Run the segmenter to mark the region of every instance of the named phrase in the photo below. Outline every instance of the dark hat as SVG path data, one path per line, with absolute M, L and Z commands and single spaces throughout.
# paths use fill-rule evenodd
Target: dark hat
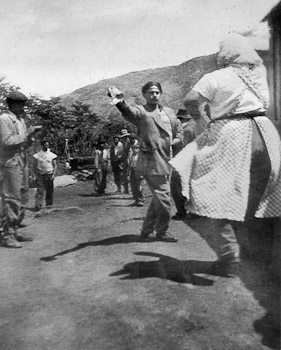
M 26 102 L 28 99 L 24 94 L 18 91 L 14 91 L 10 93 L 6 96 L 6 100 L 22 102 Z
M 176 113 L 178 119 L 183 120 L 185 119 L 188 120 L 193 118 L 188 114 L 186 109 L 179 109 L 177 113 L 177 115 Z

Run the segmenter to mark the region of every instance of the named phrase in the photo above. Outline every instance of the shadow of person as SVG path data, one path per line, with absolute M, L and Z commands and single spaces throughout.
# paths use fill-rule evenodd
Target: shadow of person
M 237 237 L 241 250 L 241 255 L 242 263 L 235 272 L 247 289 L 252 292 L 253 296 L 266 311 L 263 317 L 254 321 L 253 325 L 256 332 L 262 336 L 262 343 L 272 349 L 280 349 L 280 279 L 273 277 L 270 263 L 272 262 L 271 258 L 273 241 L 271 234 L 271 230 L 272 220 L 266 220 L 254 219 L 251 224 L 252 228 L 250 235 L 241 223 L 236 223 L 236 231 Z M 215 252 L 218 252 L 219 248 L 216 244 L 216 240 L 213 236 L 217 234 L 214 229 L 213 220 L 205 217 L 201 217 L 196 220 L 185 220 L 186 224 L 200 235 Z
M 79 250 L 90 246 L 104 246 L 118 244 L 135 243 L 140 241 L 140 236 L 138 235 L 134 235 L 130 234 L 132 235 L 124 235 L 120 236 L 112 237 L 98 241 L 92 241 L 81 243 L 74 247 L 60 252 L 53 255 L 40 258 L 39 260 L 47 262 L 54 261 L 58 256 L 62 256 Z
M 84 194 L 78 194 L 79 197 L 100 197 L 108 195 L 109 194 L 103 193 L 103 194 L 96 192 L 92 192 L 94 193 Z
M 173 281 L 179 283 L 186 283 L 203 286 L 212 286 L 214 282 L 208 278 L 199 276 L 196 274 L 211 274 L 213 262 L 207 262 L 191 260 L 183 261 L 171 257 L 156 253 L 148 252 L 137 252 L 136 255 L 154 257 L 160 259 L 153 261 L 137 261 L 130 263 L 124 265 L 122 269 L 111 274 L 110 276 L 118 276 L 125 275 L 121 280 L 151 278 L 153 277 Z

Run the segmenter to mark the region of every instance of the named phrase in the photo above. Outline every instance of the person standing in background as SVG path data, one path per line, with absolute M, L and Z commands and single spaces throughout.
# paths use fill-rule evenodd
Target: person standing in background
M 114 178 L 114 182 L 117 187 L 116 193 L 121 193 L 122 172 L 122 165 L 123 145 L 121 141 L 120 143 L 120 138 L 116 135 L 113 139 L 113 143 L 110 148 L 110 156 L 111 166 Z
M 99 139 L 98 143 L 97 144 L 94 156 L 95 158 L 96 175 L 95 180 L 95 189 L 97 193 L 101 195 L 105 193 L 105 191 L 107 184 L 107 177 L 109 161 L 110 157 L 109 156 L 108 146 L 104 139 Z
M 174 201 L 177 212 L 172 217 L 173 220 L 182 220 L 187 217 L 186 208 L 185 209 L 186 198 L 183 196 L 182 191 L 181 180 L 179 175 L 175 169 L 172 169 L 171 182 L 171 194 Z M 175 156 L 182 148 L 195 139 L 196 135 L 196 123 L 190 114 L 189 115 L 185 109 L 178 109 L 177 116 L 178 120 L 182 127 L 183 131 L 183 142 L 182 147 L 174 148 L 173 156 Z
M 14 91 L 7 95 L 6 100 L 8 111 L 3 113 L 0 117 L 0 148 L 1 155 L 0 159 L 1 175 L 2 217 L 2 225 L 1 246 L 9 248 L 19 248 L 23 247 L 17 242 L 30 241 L 33 239 L 25 237 L 18 232 L 18 228 L 25 215 L 25 208 L 28 201 L 28 172 L 26 150 L 34 141 L 33 137 L 40 128 L 40 126 L 27 129 L 24 119 L 24 108 L 28 99 L 25 95 L 18 91 Z
M 144 204 L 144 197 L 142 187 L 143 177 L 138 174 L 137 169 L 136 171 L 138 161 L 139 153 L 139 143 L 135 134 L 130 134 L 129 138 L 130 142 L 130 145 L 128 157 L 128 166 L 131 189 L 134 201 L 130 206 L 142 207 Z
M 56 174 L 57 168 L 57 155 L 50 151 L 50 146 L 48 140 L 41 140 L 41 150 L 33 155 L 34 161 L 34 173 L 36 177 L 37 185 L 37 189 L 35 197 L 35 210 L 38 211 L 41 209 L 43 203 L 44 193 L 45 195 L 46 208 L 50 208 L 53 204 L 54 180 Z
M 124 194 L 129 194 L 129 184 L 130 182 L 129 175 L 128 156 L 130 148 L 130 137 L 129 139 L 130 134 L 128 133 L 127 129 L 122 129 L 121 131 L 120 138 L 123 145 L 122 160 L 122 182 L 124 189 Z

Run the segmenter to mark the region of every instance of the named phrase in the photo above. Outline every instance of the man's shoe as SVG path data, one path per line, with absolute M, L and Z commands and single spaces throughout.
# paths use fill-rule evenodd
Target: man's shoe
M 175 237 L 171 236 L 168 232 L 166 233 L 161 235 L 157 234 L 159 235 L 156 235 L 157 240 L 160 241 L 170 243 L 174 243 L 178 241 Z
M 1 242 L 1 246 L 3 247 L 10 248 L 15 248 L 15 249 L 23 247 L 16 241 L 17 240 L 13 237 L 15 236 L 7 236 L 9 237 L 2 238 Z
M 153 241 L 153 238 L 148 236 L 154 232 L 150 233 L 142 233 L 141 232 L 139 241 L 142 242 L 149 242 Z
M 177 213 L 174 215 L 173 215 L 171 219 L 174 220 L 182 220 L 186 218 L 186 213 L 181 214 Z
M 21 242 L 28 242 L 33 241 L 33 238 L 31 237 L 26 237 L 18 233 L 15 235 L 15 237 L 16 241 Z
M 23 223 L 20 223 L 18 226 L 18 228 L 23 228 L 27 227 L 27 225 Z
M 137 206 L 137 204 L 138 203 L 134 202 L 129 205 L 130 207 L 135 206 Z
M 134 204 L 136 205 L 135 206 L 139 207 L 143 207 L 144 205 L 144 203 L 138 202 Z

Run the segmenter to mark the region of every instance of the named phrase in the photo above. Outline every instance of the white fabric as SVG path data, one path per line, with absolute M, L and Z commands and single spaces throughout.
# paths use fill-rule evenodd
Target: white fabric
M 234 114 L 244 113 L 255 110 L 265 110 L 262 102 L 251 90 L 236 73 L 232 66 L 230 66 L 205 75 L 196 83 L 192 90 L 196 91 L 209 100 L 211 118 L 215 119 L 225 115 L 232 109 L 239 99 L 239 104 L 236 106 Z M 264 66 L 260 66 L 251 72 L 251 78 L 255 83 L 259 85 L 259 89 L 262 93 L 265 99 L 269 101 L 269 96 L 268 91 L 265 70 Z
M 128 163 L 129 167 L 135 169 L 137 165 L 139 154 L 139 144 L 138 140 L 135 140 L 133 145 L 130 146 L 128 157 Z
M 45 174 L 52 173 L 54 168 L 53 167 L 53 160 L 57 158 L 57 155 L 52 152 L 48 149 L 45 151 L 41 150 L 32 156 L 36 159 L 37 159 L 37 169 L 38 169 L 40 173 Z
M 223 66 L 235 63 L 238 64 L 249 65 L 253 65 L 257 66 L 262 64 L 262 60 L 254 49 L 250 44 L 249 39 L 237 33 L 232 33 L 220 43 L 220 49 L 217 58 L 218 64 Z
M 182 180 L 183 194 L 190 202 L 190 211 L 200 215 L 218 219 L 226 219 L 244 221 L 248 200 L 252 138 L 252 121 L 246 118 L 234 120 L 229 119 L 217 121 L 208 128 L 193 142 L 187 145 L 170 163 L 179 173 Z M 256 213 L 256 217 L 272 217 L 281 216 L 281 147 L 279 135 L 269 118 L 264 117 L 255 117 L 256 121 L 264 138 L 269 154 L 272 166 L 271 176 L 265 193 Z
M 54 182 L 54 187 L 62 187 L 75 184 L 77 181 L 74 176 L 70 175 L 63 175 L 55 177 Z

